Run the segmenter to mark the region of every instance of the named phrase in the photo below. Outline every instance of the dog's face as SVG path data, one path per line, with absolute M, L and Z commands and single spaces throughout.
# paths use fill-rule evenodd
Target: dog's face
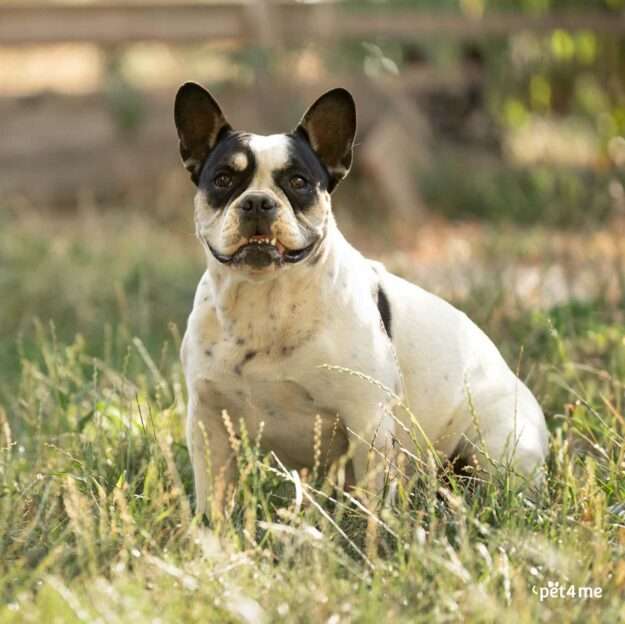
M 175 118 L 183 161 L 197 187 L 195 202 L 196 232 L 216 260 L 245 277 L 273 276 L 292 265 L 314 262 L 322 253 L 331 207 L 330 194 L 349 170 L 356 127 L 355 108 L 351 95 L 343 89 L 335 89 L 325 94 L 312 105 L 293 133 L 264 136 L 235 131 L 230 126 L 212 96 L 199 85 L 187 83 L 178 90 L 175 106 Z

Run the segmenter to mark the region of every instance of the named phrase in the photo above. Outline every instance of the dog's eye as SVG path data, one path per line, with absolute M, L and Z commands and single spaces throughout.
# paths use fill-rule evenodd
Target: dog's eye
M 227 174 L 218 174 L 214 179 L 214 185 L 219 188 L 228 188 L 232 183 L 232 177 Z
M 291 187 L 295 190 L 305 190 L 308 186 L 308 181 L 303 177 L 299 175 L 296 175 L 291 178 L 289 182 Z

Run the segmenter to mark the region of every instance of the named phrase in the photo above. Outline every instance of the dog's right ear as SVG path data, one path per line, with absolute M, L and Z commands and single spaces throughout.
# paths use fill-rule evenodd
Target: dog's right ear
M 180 153 L 185 167 L 191 174 L 192 180 L 197 186 L 201 169 L 209 154 L 218 141 L 222 132 L 231 129 L 218 104 L 208 91 L 196 83 L 189 82 L 182 85 L 177 92 L 174 109 L 174 117 L 179 139 Z

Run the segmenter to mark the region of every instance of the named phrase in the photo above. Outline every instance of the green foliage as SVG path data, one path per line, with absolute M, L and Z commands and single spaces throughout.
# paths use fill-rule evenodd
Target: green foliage
M 527 224 L 531 223 L 572 228 L 595 223 L 604 223 L 613 212 L 613 200 L 610 193 L 610 183 L 620 178 L 612 175 L 599 175 L 592 172 L 545 166 L 518 168 L 475 164 L 468 172 L 466 159 L 450 156 L 436 161 L 430 169 L 421 174 L 419 187 L 433 212 L 453 218 L 468 219 L 477 218 L 496 223 L 510 221 Z

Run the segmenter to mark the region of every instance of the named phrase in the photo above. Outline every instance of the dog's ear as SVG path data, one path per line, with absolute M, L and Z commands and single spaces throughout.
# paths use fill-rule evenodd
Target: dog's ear
M 191 174 L 191 179 L 197 185 L 202 166 L 209 153 L 214 147 L 218 141 L 222 132 L 231 129 L 218 104 L 208 91 L 196 83 L 189 82 L 182 85 L 177 92 L 174 109 L 174 117 L 179 139 L 180 153 L 185 167 Z
M 304 135 L 330 175 L 329 192 L 333 190 L 340 180 L 346 176 L 351 166 L 353 143 L 356 132 L 356 113 L 354 100 L 349 92 L 341 87 L 329 91 L 316 100 L 303 116 L 294 133 Z

